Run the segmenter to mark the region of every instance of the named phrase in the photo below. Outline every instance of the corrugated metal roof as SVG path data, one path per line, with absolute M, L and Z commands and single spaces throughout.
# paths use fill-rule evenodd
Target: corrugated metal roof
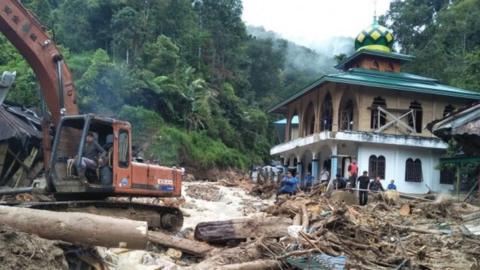
M 358 68 L 354 68 L 347 71 L 324 76 L 275 106 L 268 111 L 273 112 L 279 111 L 284 106 L 324 83 L 329 82 L 340 83 L 381 88 L 387 90 L 400 91 L 436 95 L 469 99 L 474 100 L 480 100 L 480 93 L 475 91 L 467 90 L 446 85 L 440 84 L 438 80 L 407 73 L 401 73 L 383 72 Z
M 8 107 L 0 105 L 0 141 L 9 139 L 14 138 L 29 137 L 33 137 L 41 139 L 42 135 L 40 130 L 36 123 L 29 121 L 27 117 L 23 118 L 11 112 L 10 112 Z M 18 110 L 16 113 L 19 114 Z
M 371 50 L 364 49 L 358 51 L 335 66 L 335 68 L 343 70 L 348 64 L 363 55 L 368 55 L 385 58 L 398 60 L 399 61 L 403 63 L 404 62 L 408 62 L 414 59 L 415 57 L 413 56 L 399 53 L 391 52 L 386 52 Z

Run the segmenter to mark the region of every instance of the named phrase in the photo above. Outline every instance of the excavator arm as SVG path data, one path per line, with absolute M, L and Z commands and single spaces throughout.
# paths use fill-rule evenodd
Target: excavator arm
M 77 115 L 79 112 L 76 102 L 76 92 L 72 79 L 72 75 L 68 67 L 64 62 L 61 54 L 55 44 L 46 34 L 45 29 L 32 13 L 31 13 L 17 0 L 0 0 L 0 30 L 20 53 L 28 63 L 33 70 L 39 83 L 44 100 L 51 114 L 51 119 L 45 113 L 42 124 L 43 136 L 43 147 L 44 167 L 48 170 L 51 153 L 51 148 L 50 127 L 52 122 L 56 127 L 63 115 Z M 64 147 L 71 148 L 76 142 L 68 141 L 64 143 Z
M 53 122 L 56 126 L 62 115 L 74 115 L 78 114 L 78 108 L 76 102 L 76 92 L 73 84 L 71 72 L 64 62 L 61 54 L 53 41 L 49 38 L 40 22 L 17 0 L 0 0 L 0 30 L 27 61 L 33 70 L 40 85 L 43 96 L 47 106 L 51 114 Z

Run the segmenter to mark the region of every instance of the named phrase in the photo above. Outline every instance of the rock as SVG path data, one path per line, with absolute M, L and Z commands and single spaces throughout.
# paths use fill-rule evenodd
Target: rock
M 182 252 L 178 250 L 171 248 L 169 248 L 166 253 L 167 256 L 175 260 L 179 260 L 182 256 Z
M 406 204 L 402 205 L 402 206 L 399 211 L 400 215 L 405 216 L 407 216 L 411 214 L 411 209 L 409 204 Z

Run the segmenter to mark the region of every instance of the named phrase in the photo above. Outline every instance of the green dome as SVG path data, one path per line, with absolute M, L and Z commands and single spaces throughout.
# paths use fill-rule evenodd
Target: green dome
M 392 48 L 394 40 L 393 34 L 391 30 L 385 27 L 380 25 L 375 21 L 369 28 L 364 30 L 356 37 L 355 42 L 355 49 L 358 51 L 364 49 L 375 50 L 379 51 L 390 52 Z

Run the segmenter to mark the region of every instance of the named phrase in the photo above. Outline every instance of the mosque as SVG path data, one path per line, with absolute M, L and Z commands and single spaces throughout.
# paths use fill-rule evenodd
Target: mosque
M 286 120 L 279 121 L 277 127 L 282 129 L 282 143 L 272 147 L 269 153 L 282 159 L 285 168 L 294 168 L 301 179 L 309 171 L 318 180 L 321 168 L 329 169 L 332 178 L 337 174 L 347 177 L 347 167 L 353 159 L 357 160 L 359 172 L 368 171 L 371 179 L 379 175 L 385 188 L 390 180 L 394 179 L 399 191 L 408 193 L 447 192 L 453 189 L 453 182 L 447 171 L 443 173 L 438 168 L 440 157 L 445 153 L 447 145 L 426 129 L 428 123 L 444 117 L 459 108 L 464 107 L 480 100 L 480 93 L 441 84 L 438 80 L 408 73 L 402 71 L 402 64 L 415 60 L 413 56 L 393 52 L 394 35 L 392 31 L 374 21 L 373 25 L 359 33 L 355 40 L 355 53 L 336 65 L 337 73 L 326 75 L 284 100 L 269 110 L 270 113 L 283 115 Z

